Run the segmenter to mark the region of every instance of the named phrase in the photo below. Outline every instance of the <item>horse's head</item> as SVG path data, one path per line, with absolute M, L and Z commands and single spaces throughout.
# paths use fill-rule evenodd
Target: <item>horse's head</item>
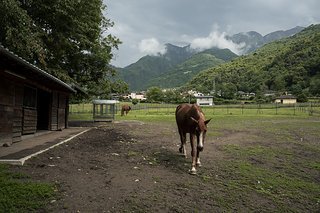
M 196 124 L 195 132 L 197 137 L 197 147 L 198 151 L 202 151 L 204 147 L 204 143 L 207 130 L 207 125 L 210 121 L 212 119 L 206 120 L 205 120 L 203 116 L 199 116 L 201 117 L 197 120 L 195 118 L 191 117 L 191 118 Z

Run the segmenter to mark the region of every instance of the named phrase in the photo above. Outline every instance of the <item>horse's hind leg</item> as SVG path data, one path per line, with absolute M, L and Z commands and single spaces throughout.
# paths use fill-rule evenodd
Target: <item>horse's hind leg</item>
M 180 130 L 179 131 L 181 143 L 179 150 L 180 154 L 181 152 L 186 158 L 186 133 Z

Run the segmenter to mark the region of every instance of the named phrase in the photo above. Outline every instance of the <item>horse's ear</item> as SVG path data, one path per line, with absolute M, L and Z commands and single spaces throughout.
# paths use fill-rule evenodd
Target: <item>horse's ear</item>
M 212 119 L 210 119 L 208 120 L 207 120 L 204 122 L 206 126 L 211 120 Z
M 190 117 L 192 121 L 195 121 L 193 122 L 198 123 L 198 120 L 194 119 L 196 118 Z

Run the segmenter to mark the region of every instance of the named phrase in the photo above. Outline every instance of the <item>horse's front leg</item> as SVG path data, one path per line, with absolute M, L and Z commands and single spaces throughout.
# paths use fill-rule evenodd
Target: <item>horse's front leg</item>
M 197 153 L 196 144 L 194 142 L 194 135 L 190 133 L 190 141 L 191 147 L 192 163 L 192 167 L 190 171 L 190 174 L 196 174 L 196 165 Z
M 198 148 L 197 151 L 196 165 L 199 167 L 203 166 L 202 165 L 200 161 L 200 155 L 199 157 L 200 152 Z

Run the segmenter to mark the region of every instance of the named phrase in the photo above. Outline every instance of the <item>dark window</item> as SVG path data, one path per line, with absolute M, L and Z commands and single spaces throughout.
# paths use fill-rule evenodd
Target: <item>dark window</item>
M 37 100 L 37 92 L 36 88 L 32 88 L 32 87 L 25 86 L 24 89 L 24 93 L 23 106 L 25 107 L 36 108 Z

